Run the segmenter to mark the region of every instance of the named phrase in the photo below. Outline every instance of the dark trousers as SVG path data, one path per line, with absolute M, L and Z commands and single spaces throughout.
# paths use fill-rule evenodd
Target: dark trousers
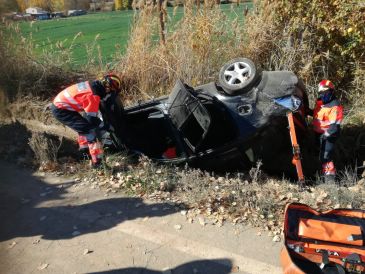
M 75 131 L 80 135 L 86 136 L 88 143 L 92 143 L 96 141 L 96 127 L 93 125 L 79 113 L 75 111 L 72 111 L 64 109 L 59 109 L 55 106 L 52 103 L 51 108 L 52 113 L 57 120 Z
M 319 147 L 319 157 L 321 164 L 333 161 L 333 157 L 336 139 L 335 137 L 325 137 L 321 134 L 316 134 L 316 139 L 317 147 Z

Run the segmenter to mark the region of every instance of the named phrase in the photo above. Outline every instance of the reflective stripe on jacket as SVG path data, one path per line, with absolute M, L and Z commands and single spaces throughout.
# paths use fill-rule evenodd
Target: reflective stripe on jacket
M 317 100 L 313 113 L 313 130 L 318 133 L 322 134 L 327 132 L 327 135 L 333 135 L 337 132 L 340 125 L 343 119 L 343 108 L 336 99 L 324 105 L 321 100 Z
M 96 117 L 99 110 L 100 96 L 94 95 L 92 90 L 88 81 L 82 82 L 71 86 L 62 91 L 57 95 L 53 101 L 53 103 L 57 108 L 80 112 L 81 111 L 85 111 L 86 114 L 90 116 Z

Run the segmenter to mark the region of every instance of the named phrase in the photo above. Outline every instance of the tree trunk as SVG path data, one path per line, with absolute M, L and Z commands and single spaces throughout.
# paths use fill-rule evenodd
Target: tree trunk
M 165 24 L 163 8 L 162 2 L 165 0 L 157 0 L 158 10 L 159 14 L 160 28 L 160 43 L 164 45 L 165 45 Z

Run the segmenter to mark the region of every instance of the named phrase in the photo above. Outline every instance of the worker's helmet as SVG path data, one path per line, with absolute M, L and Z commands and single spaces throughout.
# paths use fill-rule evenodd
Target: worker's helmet
M 111 73 L 104 76 L 101 81 L 104 87 L 110 89 L 110 91 L 120 92 L 121 88 L 121 79 L 116 75 Z
M 333 99 L 334 95 L 334 84 L 329 80 L 323 80 L 319 83 L 318 88 L 319 96 L 323 103 L 325 104 L 329 102 Z

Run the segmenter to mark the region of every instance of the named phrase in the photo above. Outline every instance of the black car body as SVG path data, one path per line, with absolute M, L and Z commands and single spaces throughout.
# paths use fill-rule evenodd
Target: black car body
M 121 149 L 125 148 L 142 153 L 157 161 L 167 163 L 186 163 L 201 168 L 230 170 L 250 166 L 258 161 L 262 161 L 265 167 L 274 171 L 285 171 L 283 161 L 290 163 L 292 155 L 286 113 L 293 111 L 299 134 L 306 129 L 304 114 L 307 103 L 306 95 L 303 87 L 294 73 L 287 71 L 264 71 L 246 88 L 230 94 L 218 83 L 213 82 L 193 88 L 178 80 L 169 96 L 156 99 L 123 109 L 121 105 L 114 107 L 112 111 L 104 112 L 105 119 L 109 121 L 115 129 L 112 135 L 115 145 Z M 277 165 L 279 160 L 281 164 Z

